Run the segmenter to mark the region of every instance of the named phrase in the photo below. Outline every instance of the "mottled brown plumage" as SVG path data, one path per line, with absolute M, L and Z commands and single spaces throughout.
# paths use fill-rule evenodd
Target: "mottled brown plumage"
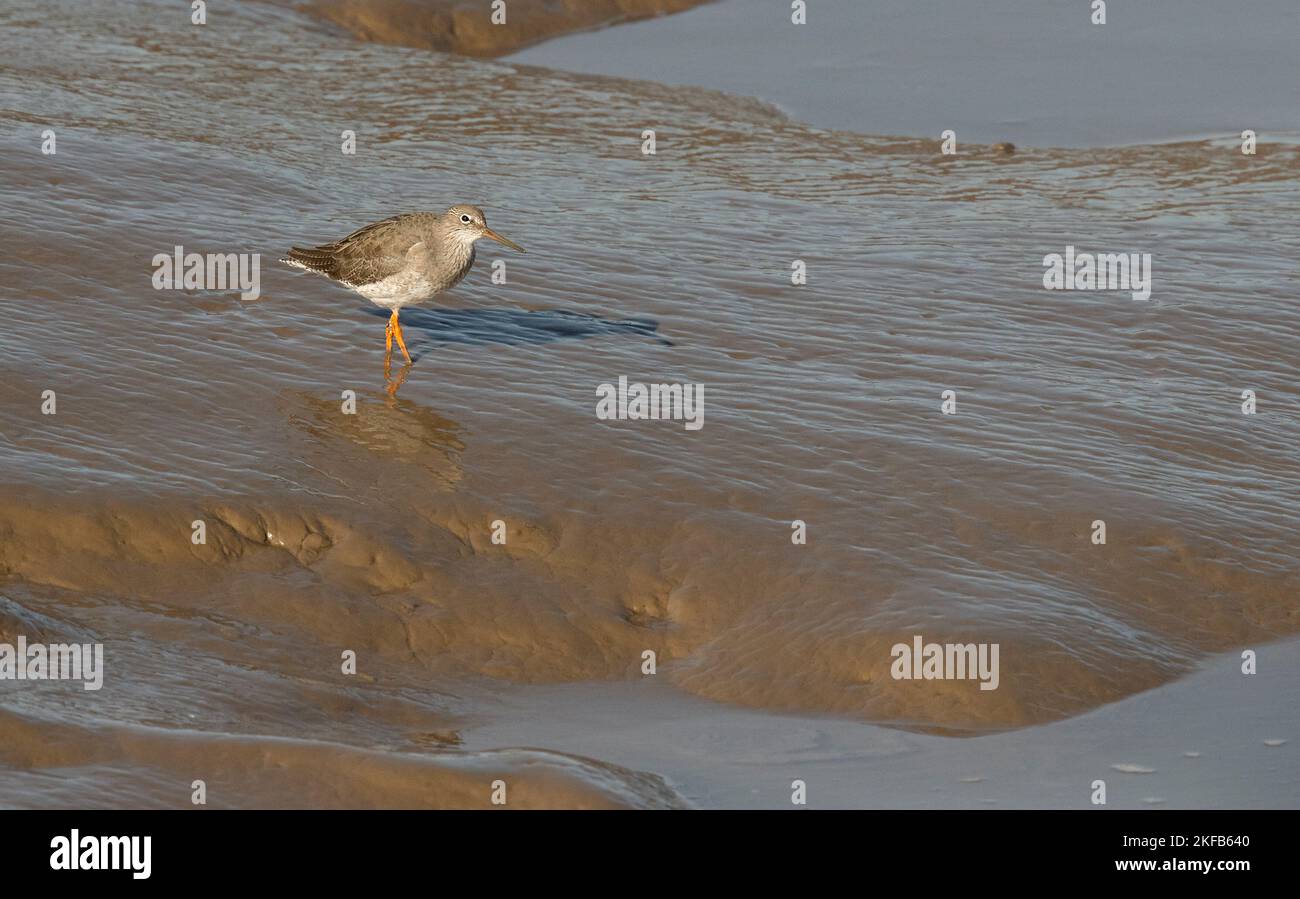
M 401 271 L 407 264 L 407 256 L 412 247 L 424 242 L 425 236 L 433 230 L 440 216 L 430 213 L 408 213 L 391 217 L 362 227 L 342 239 L 323 245 L 307 248 L 294 247 L 288 253 L 285 261 L 324 275 L 349 287 L 356 287 L 379 282 Z
M 401 214 L 363 227 L 339 240 L 311 248 L 293 247 L 282 261 L 290 265 L 325 276 L 353 290 L 382 307 L 392 310 L 386 335 L 389 355 L 394 336 L 410 363 L 397 315 L 402 306 L 427 300 L 457 284 L 469 273 L 475 258 L 474 243 L 485 236 L 522 252 L 522 248 L 488 228 L 481 208 L 458 204 L 442 214 L 423 212 Z

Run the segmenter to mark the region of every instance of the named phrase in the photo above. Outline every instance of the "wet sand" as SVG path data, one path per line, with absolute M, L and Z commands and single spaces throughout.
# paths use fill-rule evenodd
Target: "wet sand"
M 646 767 L 521 724 L 507 704 L 524 687 L 639 684 L 646 650 L 659 660 L 647 713 L 676 701 L 687 719 L 710 701 L 758 715 L 837 716 L 866 733 L 983 735 L 1069 719 L 1188 676 L 1213 654 L 1300 634 L 1294 535 L 1300 520 L 1294 346 L 1299 148 L 1266 142 L 1252 158 L 1223 141 L 1007 154 L 967 143 L 958 158 L 939 156 L 934 142 L 820 130 L 723 94 L 354 42 L 275 5 L 236 2 L 201 30 L 150 1 L 84 17 L 76 3 L 6 6 L 0 24 L 15 40 L 0 68 L 5 103 L 0 196 L 14 225 L 0 236 L 0 484 L 0 622 L 6 635 L 105 643 L 105 688 L 0 683 L 0 728 L 8 743 L 0 805 L 79 804 L 89 794 L 146 805 L 188 804 L 190 780 L 207 775 L 224 805 L 352 805 L 484 803 L 497 772 L 526 785 L 529 805 L 711 803 L 705 787 L 665 788 L 671 754 L 649 753 Z M 331 239 L 389 213 L 462 201 L 483 205 L 492 225 L 530 249 L 522 259 L 483 246 L 474 274 L 439 306 L 402 314 L 415 365 L 395 397 L 384 392 L 383 313 L 340 288 L 272 263 L 290 244 Z M 1153 297 L 1043 290 L 1041 258 L 1070 244 L 1154 255 Z M 914 636 L 1001 644 L 1001 686 L 893 680 L 890 647 Z M 246 303 L 233 291 L 153 291 L 151 258 L 180 244 L 190 251 L 263 253 L 262 297 Z M 619 379 L 706 385 L 706 426 L 597 420 L 597 385 Z M 1241 389 L 1258 391 L 1260 415 L 1241 415 Z M 656 156 L 639 152 L 645 127 L 659 130 Z M 57 155 L 39 154 L 43 129 L 58 131 Z M 807 261 L 808 284 L 790 284 L 791 260 Z M 790 543 L 792 520 L 808 522 L 808 545 Z M 940 413 L 944 389 L 958 391 L 959 414 Z M 343 129 L 357 132 L 357 155 L 339 153 Z M 1089 541 L 1095 519 L 1109 522 L 1106 546 Z M 357 652 L 358 675 L 339 672 L 344 650 Z M 56 391 L 57 414 L 41 414 L 44 390 Z M 206 522 L 207 543 L 191 543 L 192 521 Z M 336 771 L 326 792 L 311 772 Z
M 504 21 L 495 21 L 492 4 L 473 0 L 287 0 L 267 0 L 295 9 L 342 29 L 360 40 L 482 57 L 498 56 L 561 35 L 679 12 L 709 0 L 511 0 L 504 8 Z

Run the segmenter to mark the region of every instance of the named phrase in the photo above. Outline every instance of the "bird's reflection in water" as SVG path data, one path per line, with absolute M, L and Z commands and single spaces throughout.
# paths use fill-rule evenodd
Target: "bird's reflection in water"
M 283 395 L 290 423 L 311 439 L 297 449 L 313 467 L 349 484 L 372 479 L 378 470 L 373 467 L 380 459 L 402 465 L 408 477 L 416 470 L 445 488 L 460 482 L 462 475 L 461 456 L 465 449 L 461 425 L 418 402 L 400 397 L 397 392 L 412 367 L 406 364 L 393 376 L 387 372 L 383 393 L 356 396 L 352 410 L 342 409 L 339 400 L 295 392 Z
M 399 371 L 396 378 L 392 377 L 390 361 L 386 358 L 384 368 L 384 376 L 386 384 L 385 391 L 388 398 L 388 406 L 394 407 L 397 392 L 405 381 L 412 367 L 412 363 L 405 363 Z

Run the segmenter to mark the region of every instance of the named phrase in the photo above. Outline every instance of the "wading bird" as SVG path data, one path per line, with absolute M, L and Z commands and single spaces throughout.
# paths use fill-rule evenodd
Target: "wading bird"
M 385 371 L 389 367 L 394 337 L 408 364 L 412 363 L 399 322 L 399 310 L 404 306 L 428 300 L 456 285 L 468 274 L 475 260 L 474 242 L 486 237 L 523 253 L 523 248 L 488 228 L 482 209 L 469 205 L 454 205 L 442 214 L 422 212 L 401 214 L 363 227 L 336 242 L 309 248 L 292 248 L 283 262 L 330 278 L 391 312 L 386 331 Z

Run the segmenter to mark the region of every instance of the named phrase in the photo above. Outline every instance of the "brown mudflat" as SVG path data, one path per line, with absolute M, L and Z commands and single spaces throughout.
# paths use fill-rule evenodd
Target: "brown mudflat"
M 1099 150 L 967 149 L 958 160 L 937 160 L 933 142 L 813 130 L 720 94 L 445 58 L 324 35 L 263 4 L 233 4 L 223 25 L 241 34 L 240 54 L 187 25 L 158 38 L 161 4 L 110 4 L 86 18 L 79 3 L 19 1 L 0 10 L 0 28 L 16 35 L 0 83 L 15 99 L 0 141 L 0 199 L 13 225 L 0 233 L 0 626 L 6 634 L 103 641 L 110 671 L 99 694 L 56 683 L 0 697 L 0 805 L 73 800 L 41 772 L 64 769 L 152 804 L 186 803 L 195 764 L 255 769 L 268 757 L 293 774 L 245 779 L 232 804 L 383 804 L 430 777 L 447 789 L 411 793 L 413 804 L 460 804 L 463 770 L 541 772 L 565 785 L 535 803 L 666 805 L 680 800 L 654 776 L 585 759 L 521 756 L 523 739 L 482 760 L 418 736 L 456 731 L 467 743 L 517 685 L 638 680 L 644 651 L 658 655 L 657 687 L 741 706 L 961 733 L 1013 728 L 1069 717 L 1183 676 L 1208 654 L 1297 633 L 1295 535 L 1300 519 L 1294 337 L 1300 327 L 1290 234 L 1300 211 L 1297 148 L 1270 144 L 1252 159 L 1209 142 Z M 415 364 L 397 396 L 384 393 L 380 315 L 344 289 L 268 262 L 294 240 L 452 198 L 481 203 L 529 256 L 484 247 L 477 268 L 441 305 L 402 313 Z M 1000 642 L 1003 669 L 997 692 L 956 681 L 924 689 L 890 678 L 890 646 L 919 632 L 928 639 Z M 1153 253 L 1154 296 L 1043 291 L 1042 255 L 1087 242 L 1087 249 Z M 263 253 L 262 297 L 152 289 L 150 259 L 179 243 L 192 251 Z M 619 378 L 706 384 L 706 424 L 598 421 L 596 388 Z M 332 797 L 310 785 L 313 759 L 338 777 Z M 660 122 L 658 155 L 640 155 L 639 133 Z M 34 150 L 43 127 L 58 129 L 57 156 Z M 1240 414 L 1242 388 L 1258 391 L 1260 415 Z M 358 155 L 339 153 L 340 129 L 357 130 Z M 942 390 L 958 391 L 959 415 L 940 414 Z M 1090 522 L 1108 521 L 1108 545 L 1091 545 Z M 791 520 L 808 522 L 808 545 L 791 545 Z M 808 262 L 808 284 L 789 283 L 794 258 Z M 345 649 L 358 653 L 358 675 L 339 672 Z M 57 415 L 41 414 L 42 391 L 56 391 Z M 193 520 L 208 522 L 207 544 L 191 543 Z M 76 72 L 49 69 L 51 57 L 78 59 Z
M 276 0 L 341 27 L 359 39 L 381 43 L 457 53 L 477 57 L 500 56 L 556 36 L 683 11 L 709 0 L 509 0 L 505 23 L 493 24 L 491 4 L 477 0 L 307 0 Z

